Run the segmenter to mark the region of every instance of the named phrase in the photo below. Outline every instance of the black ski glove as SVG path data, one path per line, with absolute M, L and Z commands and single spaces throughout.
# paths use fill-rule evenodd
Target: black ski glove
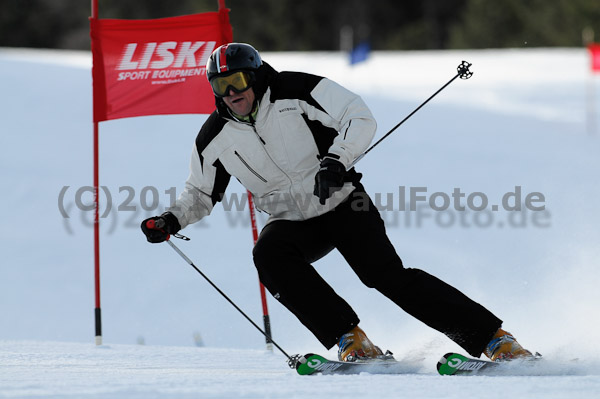
M 164 212 L 161 216 L 157 216 L 146 219 L 141 223 L 141 229 L 146 236 L 149 243 L 160 243 L 166 241 L 169 237 L 169 235 L 177 233 L 181 228 L 181 227 L 176 217 L 171 212 Z
M 321 205 L 325 205 L 326 200 L 331 197 L 331 195 L 342 188 L 344 184 L 344 177 L 346 173 L 346 170 L 343 164 L 335 159 L 326 156 L 322 161 L 320 165 L 320 168 L 315 177 L 314 195 L 319 197 L 319 201 Z

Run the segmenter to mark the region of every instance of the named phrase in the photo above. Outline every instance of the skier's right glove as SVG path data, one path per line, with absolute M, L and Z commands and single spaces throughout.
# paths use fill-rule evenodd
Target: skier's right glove
M 327 199 L 331 197 L 335 192 L 341 190 L 344 184 L 344 177 L 346 173 L 346 170 L 343 164 L 337 160 L 328 155 L 329 156 L 325 156 L 320 165 L 320 169 L 315 176 L 315 182 L 313 194 L 318 197 L 321 205 L 325 205 Z
M 171 212 L 164 212 L 161 216 L 157 216 L 146 219 L 141 223 L 141 228 L 146 237 L 148 242 L 153 243 L 160 243 L 168 240 L 170 235 L 178 232 L 181 228 L 181 227 L 176 217 Z

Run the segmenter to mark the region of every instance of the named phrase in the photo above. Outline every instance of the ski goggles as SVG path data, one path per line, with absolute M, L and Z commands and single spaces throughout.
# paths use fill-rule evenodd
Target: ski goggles
M 252 72 L 244 71 L 238 71 L 225 76 L 217 76 L 211 79 L 210 83 L 214 94 L 219 97 L 224 97 L 229 95 L 229 91 L 232 90 L 237 93 L 243 92 L 244 91 L 251 87 L 254 82 L 254 75 Z

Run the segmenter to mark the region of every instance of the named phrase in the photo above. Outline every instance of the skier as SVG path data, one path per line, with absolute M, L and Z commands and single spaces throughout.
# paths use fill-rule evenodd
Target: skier
M 276 72 L 249 44 L 231 43 L 218 47 L 208 59 L 206 70 L 216 101 L 216 108 L 203 125 L 196 139 L 190 167 L 191 171 L 184 190 L 174 205 L 161 215 L 143 221 L 141 227 L 149 242 L 158 243 L 209 214 L 217 202 L 221 201 L 231 176 L 235 177 L 253 194 L 258 208 L 271 215 L 253 250 L 253 258 L 260 280 L 273 296 L 297 317 L 328 350 L 338 344 L 338 358 L 344 362 L 381 357 L 382 353 L 359 326 L 359 318 L 353 310 L 310 265 L 334 249 L 338 250 L 365 285 L 376 289 L 414 317 L 446 335 L 476 358 L 484 353 L 492 360 L 533 356 L 507 332 L 501 329 L 502 321 L 482 306 L 449 285 L 422 270 L 405 268 L 387 236 L 383 221 L 360 181 L 362 175 L 351 166 L 354 160 L 367 149 L 376 132 L 376 123 L 370 111 L 361 98 L 327 78 L 299 72 Z M 150 229 L 146 224 L 151 219 L 155 221 L 162 229 Z

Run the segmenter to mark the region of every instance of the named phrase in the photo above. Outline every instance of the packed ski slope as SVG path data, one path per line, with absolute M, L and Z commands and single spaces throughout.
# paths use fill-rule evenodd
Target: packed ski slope
M 544 355 L 546 361 L 530 376 L 455 378 L 437 376 L 434 363 L 446 352 L 461 350 L 449 340 L 414 320 L 377 293 L 362 286 L 337 253 L 316 263 L 319 272 L 355 307 L 369 336 L 380 346 L 418 364 L 413 374 L 400 376 L 298 376 L 287 368 L 283 354 L 264 352 L 264 339 L 167 245 L 148 245 L 138 227 L 144 216 L 160 213 L 184 185 L 194 138 L 206 116 L 188 115 L 136 118 L 101 123 L 100 182 L 105 188 L 102 193 L 101 276 L 104 346 L 93 346 L 93 247 L 89 189 L 92 181 L 91 60 L 88 53 L 0 49 L 0 126 L 2 209 L 0 288 L 0 398 L 261 398 L 326 397 L 397 398 L 462 397 L 595 398 L 600 388 L 598 337 L 599 229 L 600 77 L 589 74 L 585 49 L 557 49 L 374 53 L 368 61 L 350 68 L 343 54 L 266 53 L 263 58 L 278 70 L 299 70 L 329 76 L 363 96 L 378 120 L 380 137 L 453 76 L 461 60 L 472 62 L 473 78 L 454 82 L 357 165 L 367 189 L 380 200 L 390 237 L 407 266 L 422 268 L 461 289 L 501 317 L 523 345 Z M 206 221 L 183 231 L 193 241 L 176 244 L 258 323 L 262 317 L 256 274 L 251 262 L 252 241 L 247 208 L 218 207 Z M 317 352 L 333 357 L 283 307 L 269 297 L 274 339 L 289 353 Z M 481 193 L 489 199 L 489 210 L 435 211 L 422 200 L 415 211 L 400 211 L 401 204 L 409 202 L 411 187 L 429 199 L 436 192 L 438 206 L 459 187 L 464 206 L 470 194 Z M 545 210 L 506 211 L 501 204 L 505 194 L 512 204 L 519 189 L 523 200 L 533 192 Z M 234 181 L 229 188 L 230 198 L 245 191 Z M 482 195 L 473 195 L 476 206 Z

